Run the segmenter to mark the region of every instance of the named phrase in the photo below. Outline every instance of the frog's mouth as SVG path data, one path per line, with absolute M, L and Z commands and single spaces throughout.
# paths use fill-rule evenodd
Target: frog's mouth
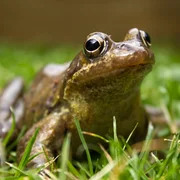
M 128 81 L 132 80 L 136 81 L 140 76 L 143 77 L 145 77 L 152 69 L 153 64 L 146 63 L 142 64 L 126 66 L 118 68 L 108 68 L 102 71 L 99 68 L 99 71 L 95 70 L 96 71 L 91 71 L 91 75 L 90 72 L 86 73 L 85 74 L 82 70 L 82 73 L 78 74 L 78 76 L 74 78 L 74 82 L 78 84 L 85 84 L 93 81 L 98 83 L 99 84 L 98 82 L 110 79 L 112 80 L 116 80 L 123 79 L 119 81 L 124 81 L 125 79 Z
M 127 71 L 129 71 L 129 75 L 127 74 L 126 73 L 127 80 L 132 71 L 133 72 L 137 70 L 138 71 L 132 75 L 135 76 L 130 78 L 136 79 L 137 74 L 141 74 L 144 76 L 145 71 L 149 72 L 152 68 L 152 66 L 154 63 L 154 55 L 148 51 L 147 51 L 143 48 L 140 47 L 138 51 L 133 50 L 133 49 L 128 51 L 128 53 L 118 51 L 119 54 L 116 52 L 107 53 L 105 57 L 96 60 L 92 63 L 90 63 L 87 65 L 83 67 L 73 75 L 73 80 L 79 84 L 98 79 L 103 77 L 104 78 L 111 78 L 115 73 L 115 76 L 121 75 L 123 77 L 122 72 Z

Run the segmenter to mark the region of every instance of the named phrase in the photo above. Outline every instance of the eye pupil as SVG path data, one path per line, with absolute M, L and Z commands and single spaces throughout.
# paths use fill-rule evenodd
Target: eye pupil
M 144 38 L 150 45 L 151 43 L 151 39 L 149 35 L 147 35 L 149 34 L 145 32 L 145 36 Z
M 99 42 L 95 39 L 91 39 L 87 41 L 85 46 L 88 51 L 93 51 L 99 48 L 100 46 Z

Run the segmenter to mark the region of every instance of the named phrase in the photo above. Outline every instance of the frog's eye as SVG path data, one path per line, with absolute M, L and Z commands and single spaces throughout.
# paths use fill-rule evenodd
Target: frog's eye
M 149 34 L 141 30 L 140 31 L 140 36 L 145 46 L 150 47 L 151 45 L 151 39 L 149 35 L 147 35 Z
M 95 58 L 102 54 L 105 51 L 106 47 L 106 41 L 100 36 L 96 34 L 97 35 L 93 35 L 89 37 L 88 37 L 84 45 L 84 52 L 87 57 L 91 58 Z

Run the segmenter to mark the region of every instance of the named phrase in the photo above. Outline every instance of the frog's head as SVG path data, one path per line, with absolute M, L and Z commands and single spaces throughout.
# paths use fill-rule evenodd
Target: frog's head
M 75 58 L 67 70 L 66 75 L 65 82 L 65 86 L 64 93 L 67 95 L 75 92 L 83 94 L 88 97 L 102 97 L 107 96 L 108 93 L 122 95 L 135 90 L 133 89 L 139 89 L 140 84 L 147 73 L 151 70 L 154 63 L 154 56 L 150 48 L 151 44 L 150 37 L 146 32 L 134 28 L 129 31 L 125 37 L 124 41 L 120 42 L 114 42 L 109 35 L 99 32 L 95 32 L 88 35 L 86 39 L 84 44 L 83 49 Z

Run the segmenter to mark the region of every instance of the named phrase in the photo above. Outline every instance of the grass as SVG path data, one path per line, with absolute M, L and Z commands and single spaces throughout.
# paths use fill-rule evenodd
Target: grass
M 66 179 L 66 175 L 71 179 L 88 179 L 92 180 L 101 179 L 133 179 L 137 180 L 142 179 L 178 179 L 180 176 L 179 136 L 177 135 L 174 136 L 169 147 L 165 152 L 165 158 L 161 159 L 154 153 L 141 152 L 139 155 L 133 151 L 130 156 L 124 149 L 124 143 L 117 140 L 116 133 L 116 127 L 114 122 L 114 136 L 106 140 L 110 143 L 109 151 L 107 151 L 101 146 L 101 156 L 95 161 L 90 159 L 88 151 L 87 150 L 88 159 L 88 163 L 70 162 L 68 156 L 70 139 L 70 135 L 67 136 L 63 146 L 63 160 L 56 172 L 52 174 L 49 172 L 51 179 Z M 171 46 L 158 45 L 160 46 L 152 47 L 156 57 L 156 63 L 153 70 L 146 78 L 142 86 L 142 97 L 143 103 L 150 104 L 162 108 L 167 114 L 170 121 L 174 121 L 180 118 L 180 52 Z M 47 48 L 43 47 L 32 47 L 28 46 L 24 47 L 0 44 L 0 87 L 2 87 L 11 79 L 16 76 L 23 76 L 26 83 L 27 89 L 36 72 L 44 65 L 50 62 L 62 63 L 66 61 L 72 60 L 80 48 L 60 47 Z M 0 168 L 0 179 L 22 179 L 25 177 L 29 177 L 29 179 L 41 179 L 37 174 L 39 170 L 24 170 L 24 163 L 28 161 L 27 157 L 23 158 L 22 165 L 15 162 L 16 155 L 15 151 L 11 151 L 9 156 L 8 163 Z M 169 132 L 169 128 L 161 129 L 160 136 L 167 135 Z M 83 135 L 79 127 L 77 127 L 84 146 Z M 151 137 L 152 131 L 150 127 L 149 132 L 149 137 Z M 27 155 L 29 154 L 29 149 L 27 149 Z M 30 142 L 29 146 L 33 145 Z M 147 145 L 149 140 L 147 139 Z M 127 148 L 131 150 L 130 147 Z

